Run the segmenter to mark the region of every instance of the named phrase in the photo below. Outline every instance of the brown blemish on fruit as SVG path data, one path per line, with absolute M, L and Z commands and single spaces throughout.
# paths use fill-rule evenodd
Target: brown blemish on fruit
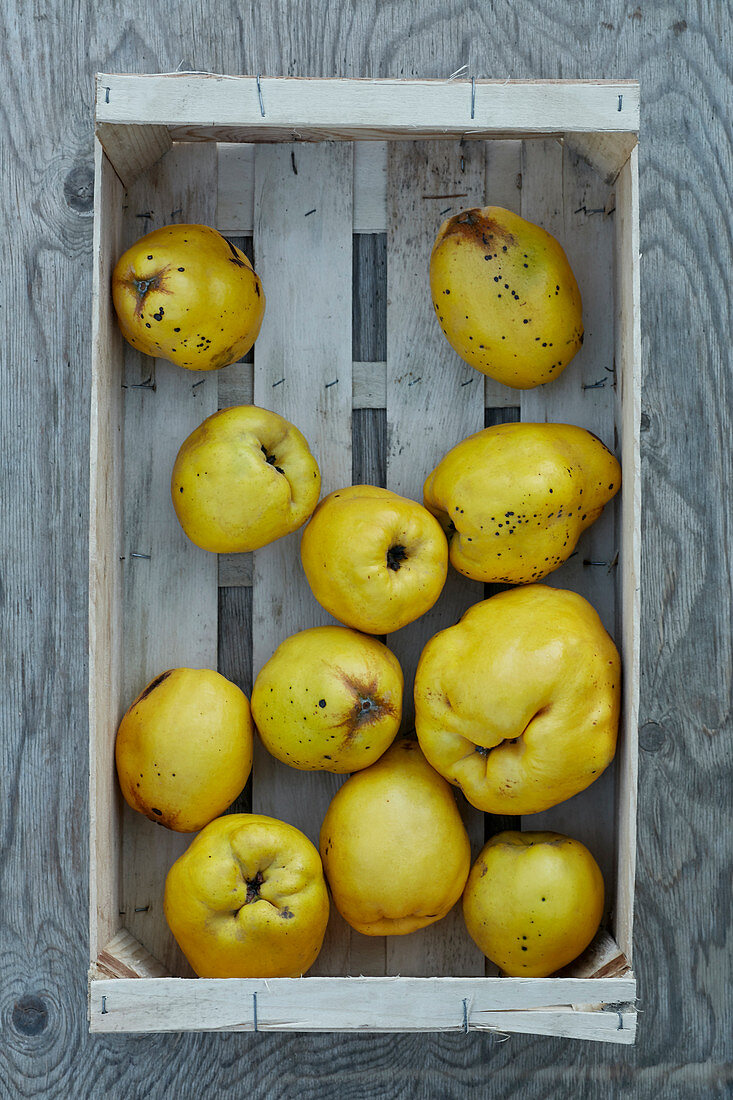
M 167 273 L 170 265 L 167 265 L 152 276 L 146 279 L 139 278 L 132 268 L 126 278 L 121 280 L 122 284 L 129 286 L 135 295 L 136 301 L 135 310 L 138 315 L 142 316 L 142 309 L 146 296 L 152 291 L 167 294 L 171 293 L 164 284 L 164 277 Z
M 340 677 L 343 683 L 352 694 L 354 699 L 353 704 L 342 726 L 345 730 L 344 744 L 347 744 L 364 729 L 375 724 L 385 716 L 396 717 L 396 710 L 393 704 L 379 697 L 378 684 L 376 677 L 367 683 L 363 681 L 359 682 L 345 673 L 341 673 Z
M 486 215 L 478 208 L 473 208 L 462 212 L 448 220 L 443 235 L 443 241 L 451 236 L 483 248 L 488 247 L 489 242 L 507 245 L 515 245 L 515 237 L 507 229 L 494 219 Z

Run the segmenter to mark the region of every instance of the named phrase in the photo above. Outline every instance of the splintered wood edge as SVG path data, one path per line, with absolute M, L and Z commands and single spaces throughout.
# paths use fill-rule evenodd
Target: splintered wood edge
M 91 979 L 102 978 L 150 978 L 171 977 L 169 971 L 138 942 L 126 929 L 121 929 L 100 952 L 92 969 Z
M 586 978 L 590 979 L 611 978 L 631 975 L 631 967 L 628 959 L 611 935 L 602 929 L 581 956 L 558 973 L 558 977 Z

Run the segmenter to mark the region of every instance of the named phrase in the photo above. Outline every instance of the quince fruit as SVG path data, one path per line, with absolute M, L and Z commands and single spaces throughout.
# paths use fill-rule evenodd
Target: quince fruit
M 531 388 L 556 378 L 563 371 L 583 343 L 582 304 L 578 286 L 566 256 L 559 242 L 542 228 L 503 208 L 489 207 L 464 211 L 443 222 L 430 258 L 430 283 L 434 309 L 443 333 L 458 355 L 473 367 L 506 385 L 521 389 Z
M 164 912 L 171 931 L 195 972 L 201 977 L 299 977 L 311 967 L 320 952 L 329 915 L 328 895 L 318 852 L 305 835 L 291 825 L 265 816 L 233 813 L 211 822 L 171 867 L 165 884 Z
M 376 638 L 340 626 L 324 626 L 302 631 L 287 638 L 260 671 L 254 684 L 251 701 L 253 718 L 264 745 L 272 755 L 294 768 L 345 773 L 358 771 L 374 763 L 390 745 L 398 732 L 402 710 L 403 675 L 397 658 Z
M 328 809 L 320 832 L 320 851 L 335 905 L 347 922 L 359 932 L 374 936 L 407 934 L 445 917 L 462 893 L 470 867 L 470 843 L 449 785 L 429 766 L 415 740 L 399 740 L 372 766 L 351 776 L 338 791 Z
M 472 867 L 463 897 L 463 914 L 469 933 L 481 951 L 508 975 L 523 977 L 546 977 L 570 963 L 581 954 L 592 940 L 600 924 L 604 905 L 604 884 L 600 869 L 588 849 L 578 841 L 557 833 L 507 831 L 494 836 L 485 846 Z
M 438 522 L 422 505 L 388 490 L 370 485 L 356 485 L 333 492 L 320 502 L 304 532 L 301 543 L 301 559 L 306 576 L 315 598 L 333 616 L 350 627 L 372 634 L 389 634 L 415 620 L 432 607 L 440 595 L 446 579 L 448 552 L 446 538 Z
M 261 282 L 247 257 L 213 228 L 202 225 L 169 225 L 147 234 L 122 255 L 115 266 L 112 278 L 113 301 L 123 336 L 132 346 L 150 356 L 165 359 L 189 370 L 214 370 L 238 361 L 252 346 L 259 332 L 265 309 L 265 299 Z
M 126 712 L 118 728 L 115 750 L 118 776 L 123 795 L 130 806 L 150 819 L 175 831 L 196 832 L 228 808 L 244 788 L 252 767 L 253 728 L 248 700 L 239 688 L 217 672 L 204 669 L 177 668 L 164 672 L 151 681 Z
M 254 406 L 236 406 L 221 410 L 206 419 L 182 444 L 173 467 L 171 486 L 172 499 L 178 520 L 189 539 L 202 549 L 220 553 L 252 551 L 298 529 L 314 511 L 320 492 L 320 471 L 304 437 L 296 427 L 274 412 Z
M 583 530 L 594 522 L 622 483 L 619 463 L 598 438 L 582 428 L 566 424 L 521 422 L 491 426 L 463 440 L 449 451 L 424 482 L 424 505 L 439 519 L 448 537 L 451 564 L 461 573 L 478 581 L 520 584 L 542 579 L 571 555 Z
M 498 815 L 526 815 L 543 811 L 582 791 L 598 778 L 614 757 L 620 712 L 620 658 L 592 605 L 576 593 L 538 584 L 506 590 L 469 608 L 458 624 L 435 635 L 423 650 L 415 676 L 415 725 L 421 748 L 433 768 L 459 788 L 474 807 Z

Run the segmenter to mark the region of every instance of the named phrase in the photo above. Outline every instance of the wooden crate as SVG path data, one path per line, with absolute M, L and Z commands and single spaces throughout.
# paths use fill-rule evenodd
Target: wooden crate
M 639 610 L 639 325 L 637 139 L 640 89 L 633 83 L 262 79 L 174 73 L 170 76 L 98 76 L 94 258 L 95 268 L 91 434 L 90 648 L 91 961 L 89 1014 L 91 1031 L 268 1030 L 525 1032 L 631 1043 L 635 1034 L 635 980 L 631 970 L 635 840 Z M 323 493 L 352 482 L 352 468 L 418 500 L 425 475 L 453 444 L 487 424 L 513 419 L 570 421 L 594 431 L 621 457 L 623 491 L 581 539 L 576 553 L 548 582 L 580 591 L 594 604 L 622 652 L 624 673 L 622 729 L 615 763 L 589 790 L 549 811 L 521 819 L 521 828 L 555 828 L 586 841 L 602 866 L 608 893 L 607 927 L 584 957 L 563 975 L 545 979 L 500 978 L 467 937 L 459 911 L 412 936 L 374 939 L 353 932 L 334 910 L 322 953 L 308 978 L 196 980 L 168 931 L 161 906 L 165 874 L 191 838 L 157 828 L 121 802 L 114 770 L 114 733 L 125 707 L 152 675 L 175 665 L 229 669 L 250 603 L 236 592 L 250 585 L 254 673 L 285 636 L 332 619 L 314 601 L 299 566 L 297 533 L 250 555 L 215 557 L 191 545 L 180 532 L 169 497 L 170 468 L 180 443 L 216 407 L 254 401 L 294 420 L 309 440 L 323 471 Z M 427 258 L 438 227 L 447 214 L 484 202 L 509 207 L 549 229 L 564 245 L 584 296 L 585 346 L 558 380 L 534 391 L 513 391 L 479 375 L 455 356 L 435 325 L 427 283 Z M 253 238 L 255 263 L 267 293 L 267 315 L 251 362 L 200 375 L 138 355 L 119 336 L 110 299 L 110 272 L 120 252 L 145 231 L 174 221 L 211 223 L 230 236 Z M 316 841 L 322 816 L 342 777 L 289 770 L 258 747 L 253 772 L 252 809 L 290 820 Z M 423 642 L 484 596 L 483 587 L 453 573 L 434 611 L 387 640 L 404 665 L 408 690 Z M 499 828 L 520 825 L 463 808 L 475 852 Z M 355 334 L 370 316 L 372 340 Z

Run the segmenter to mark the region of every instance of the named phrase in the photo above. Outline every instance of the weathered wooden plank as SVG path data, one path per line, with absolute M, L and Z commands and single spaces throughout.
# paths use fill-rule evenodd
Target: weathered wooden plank
M 187 538 L 178 524 L 170 497 L 170 475 L 179 446 L 195 427 L 217 408 L 216 373 L 190 372 L 168 362 L 146 358 L 130 348 L 126 355 L 124 437 L 124 656 L 123 696 L 125 707 L 157 673 L 176 666 L 217 668 L 217 557 L 197 548 Z M 162 908 L 164 881 L 170 865 L 189 844 L 192 837 L 162 829 L 125 805 L 124 817 L 122 905 L 125 927 L 172 973 L 191 973 L 166 924 Z M 146 231 L 170 222 L 170 211 L 178 211 L 175 221 L 209 224 L 213 218 L 216 189 L 216 152 L 212 146 L 179 146 L 143 176 L 129 193 L 125 223 L 126 246 Z M 140 221 L 139 211 L 153 215 Z
M 256 346 L 254 389 L 255 403 L 270 408 L 296 424 L 307 439 L 321 466 L 324 494 L 351 483 L 351 409 L 352 219 L 353 153 L 349 143 L 297 147 L 259 146 L 255 164 L 255 258 L 267 299 L 267 316 Z M 283 640 L 296 631 L 334 620 L 315 601 L 303 573 L 299 556 L 299 531 L 254 553 L 253 662 L 255 675 Z M 328 773 L 295 772 L 273 758 L 258 744 L 254 755 L 253 810 L 284 819 L 301 829 L 317 844 L 321 821 L 341 779 Z M 345 973 L 348 966 L 348 929 L 334 908 L 324 949 L 313 970 L 317 973 Z M 292 152 L 297 154 L 297 171 L 293 169 Z
M 386 232 L 377 234 L 355 234 L 354 239 L 352 335 L 352 353 L 356 362 L 380 362 L 386 360 L 387 263 Z M 386 205 L 384 215 L 386 224 Z
M 434 314 L 428 278 L 429 256 L 445 212 L 446 195 L 459 193 L 465 206 L 483 205 L 485 176 L 484 151 L 480 144 L 417 142 L 409 146 L 395 143 L 390 146 L 388 168 L 387 451 L 387 488 L 422 502 L 423 481 L 446 452 L 464 437 L 483 427 L 484 409 L 483 378 L 454 354 L 444 337 Z M 484 958 L 467 935 L 458 906 L 447 918 L 408 937 L 390 937 L 387 946 L 388 971 L 406 974 L 467 974 L 484 972 Z M 416 622 L 389 636 L 388 643 L 401 661 L 405 677 L 404 725 L 409 729 L 414 722 L 412 694 L 416 666 L 425 643 L 436 631 L 453 624 L 468 607 L 482 598 L 482 586 L 451 571 L 438 604 Z M 462 801 L 461 810 L 475 850 L 483 845 L 483 816 Z
M 617 838 L 618 860 L 614 930 L 620 946 L 628 958 L 632 959 L 635 866 L 636 860 L 638 760 L 638 717 L 640 684 L 641 484 L 640 435 L 641 378 L 641 341 L 640 322 L 638 152 L 634 150 L 617 180 L 615 273 L 616 365 L 619 381 L 619 405 L 623 475 L 620 528 L 621 552 L 618 585 L 619 638 L 624 666 L 622 728 L 617 760 Z
M 94 267 L 92 318 L 92 370 L 90 424 L 89 642 L 90 877 L 90 955 L 92 960 L 120 928 L 121 808 L 114 767 L 114 737 L 122 706 L 122 512 L 122 390 L 123 350 L 110 295 L 111 272 L 121 249 L 123 192 L 121 185 L 99 143 L 95 142 L 95 216 L 93 245 Z
M 251 235 L 254 223 L 254 173 L 255 145 L 251 143 L 229 144 L 218 145 L 219 177 L 215 226 L 224 234 Z M 386 233 L 386 157 L 387 146 L 385 142 L 354 142 L 353 224 L 354 234 Z M 293 149 L 291 163 L 297 168 L 297 155 Z
M 123 125 L 143 123 L 168 126 L 176 140 L 202 139 L 284 141 L 331 138 L 460 137 L 466 131 L 479 138 L 517 131 L 517 136 L 572 131 L 639 131 L 639 85 L 630 81 L 547 81 L 311 79 L 306 82 L 273 77 L 261 78 L 181 73 L 144 77 L 98 74 L 97 118 L 100 122 Z
M 365 977 L 361 978 L 241 979 L 188 981 L 162 978 L 142 982 L 97 980 L 91 984 L 91 1019 L 93 1031 L 128 1030 L 133 1020 L 140 1031 L 231 1030 L 255 1031 L 260 1030 L 349 1031 L 465 1031 L 484 1028 L 532 1032 L 535 1024 L 540 1033 L 632 1042 L 636 1014 L 625 1005 L 636 996 L 634 977 L 587 979 L 546 979 Z M 576 1012 L 572 1005 L 598 1005 L 595 1011 Z M 610 1014 L 601 1009 L 602 1001 L 615 1004 Z M 617 1031 L 615 1040 L 607 1033 Z
M 362 234 L 379 233 L 386 232 L 387 224 L 386 212 L 387 178 L 387 142 L 354 142 L 354 232 Z
M 249 142 L 240 144 L 221 144 L 217 145 L 218 165 L 218 179 L 215 221 L 215 226 L 223 235 L 252 236 L 254 224 L 254 198 L 255 146 Z

